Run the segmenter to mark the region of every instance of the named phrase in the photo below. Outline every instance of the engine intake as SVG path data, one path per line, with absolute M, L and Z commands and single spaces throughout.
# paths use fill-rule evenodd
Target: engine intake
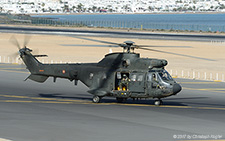
M 154 68 L 160 68 L 165 66 L 169 63 L 165 60 L 161 60 L 153 59 L 155 60 L 151 60 L 149 68 L 151 69 Z

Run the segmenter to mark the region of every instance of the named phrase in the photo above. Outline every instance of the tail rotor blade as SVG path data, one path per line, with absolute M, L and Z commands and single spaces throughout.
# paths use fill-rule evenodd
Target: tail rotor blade
M 24 42 L 24 46 L 22 47 L 25 47 L 25 49 L 28 44 L 31 38 L 31 36 L 26 34 L 25 33 Z
M 19 52 L 16 52 L 10 55 L 8 56 L 11 58 L 17 58 L 19 54 Z
M 16 36 L 12 36 L 10 39 L 10 42 L 16 46 L 17 46 L 17 47 L 20 51 L 21 48 L 16 38 L 14 37 Z

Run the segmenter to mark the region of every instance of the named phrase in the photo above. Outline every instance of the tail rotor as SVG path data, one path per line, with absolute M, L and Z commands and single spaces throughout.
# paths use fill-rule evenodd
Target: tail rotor
M 15 58 L 17 58 L 18 54 L 20 57 L 19 57 L 20 59 L 22 55 L 24 55 L 29 52 L 34 52 L 34 54 L 38 54 L 39 50 L 38 52 L 38 49 L 34 50 L 34 51 L 31 49 L 27 47 L 28 43 L 30 42 L 31 36 L 30 36 L 26 34 L 25 35 L 23 45 L 23 47 L 21 47 L 18 41 L 15 37 L 16 36 L 12 36 L 10 39 L 10 42 L 17 47 L 19 51 L 10 55 L 10 57 Z M 35 57 L 47 57 L 47 55 L 32 55 Z
M 8 40 L 18 48 L 19 51 L 21 48 L 19 42 L 17 40 L 14 35 L 9 39 L 11 40 Z
M 18 41 L 15 37 L 14 35 L 11 37 L 9 41 L 18 48 L 18 52 L 16 53 L 11 54 L 13 55 L 9 55 L 15 58 L 19 55 L 23 55 L 26 51 L 31 52 L 34 50 L 29 49 L 27 46 L 30 41 L 31 38 L 32 37 L 26 34 L 25 35 L 23 44 L 22 48 L 20 45 Z M 36 52 L 38 52 L 37 50 Z

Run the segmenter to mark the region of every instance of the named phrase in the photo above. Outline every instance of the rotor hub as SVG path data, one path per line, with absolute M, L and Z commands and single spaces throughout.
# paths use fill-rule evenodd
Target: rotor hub
M 133 44 L 136 42 L 130 41 L 125 41 L 124 44 L 121 45 L 122 48 L 123 46 L 124 51 L 127 51 L 125 52 L 130 53 L 131 48 L 134 52 L 134 49 L 137 47 Z
M 131 46 L 136 42 L 130 41 L 125 41 L 124 44 Z

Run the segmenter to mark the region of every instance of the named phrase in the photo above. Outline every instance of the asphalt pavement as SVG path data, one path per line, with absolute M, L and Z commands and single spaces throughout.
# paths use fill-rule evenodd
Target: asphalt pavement
M 92 95 L 86 92 L 88 88 L 79 82 L 77 87 L 68 80 L 58 79 L 56 83 L 53 83 L 53 79 L 49 78 L 44 84 L 37 83 L 30 80 L 23 81 L 29 74 L 24 68 L 18 65 L 4 64 L 0 64 L 0 140 L 4 139 L 16 141 L 97 141 L 105 140 L 110 141 L 135 141 L 139 140 L 146 141 L 157 140 L 157 141 L 190 140 L 220 140 L 225 139 L 225 83 L 209 81 L 204 81 L 185 79 L 175 79 L 182 85 L 183 89 L 178 95 L 163 99 L 164 105 L 159 107 L 153 106 L 154 100 L 150 99 L 146 100 L 145 99 L 134 101 L 130 99 L 125 103 L 118 104 L 114 98 L 103 98 L 102 103 L 98 104 L 92 103 Z

